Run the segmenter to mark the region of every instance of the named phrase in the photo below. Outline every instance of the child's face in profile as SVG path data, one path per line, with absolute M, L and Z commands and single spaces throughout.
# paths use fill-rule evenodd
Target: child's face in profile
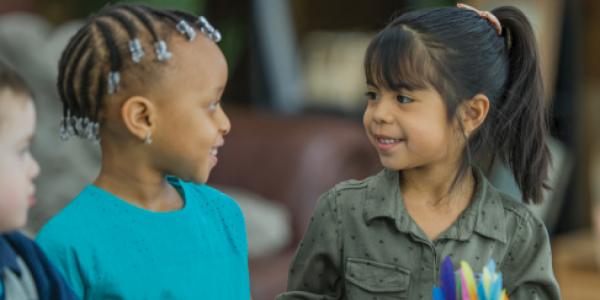
M 190 43 L 184 39 L 174 40 L 171 48 L 173 52 L 172 66 L 163 75 L 164 80 L 161 84 L 163 88 L 155 94 L 158 108 L 157 129 L 153 138 L 153 146 L 158 150 L 155 162 L 169 167 L 169 173 L 185 180 L 201 183 L 206 182 L 212 169 L 217 163 L 218 150 L 224 143 L 224 136 L 230 131 L 230 123 L 220 104 L 220 100 L 227 81 L 227 65 L 224 57 L 217 45 L 204 36 L 200 36 Z
M 33 182 L 39 172 L 39 166 L 32 156 L 29 149 L 35 126 L 35 110 L 33 102 L 29 96 L 13 93 L 10 89 L 0 90 L 0 214 L 0 231 L 6 231 L 22 227 L 26 224 L 28 210 L 34 203 L 35 186 Z

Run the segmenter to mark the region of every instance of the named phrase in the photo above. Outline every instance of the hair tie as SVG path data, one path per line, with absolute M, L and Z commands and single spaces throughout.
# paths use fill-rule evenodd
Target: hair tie
M 469 5 L 468 5 L 461 3 L 457 3 L 457 7 L 463 9 L 465 9 L 473 11 L 479 15 L 481 17 L 489 22 L 495 28 L 498 35 L 502 35 L 502 27 L 500 22 L 497 17 L 490 12 L 488 11 L 482 11 L 475 8 Z

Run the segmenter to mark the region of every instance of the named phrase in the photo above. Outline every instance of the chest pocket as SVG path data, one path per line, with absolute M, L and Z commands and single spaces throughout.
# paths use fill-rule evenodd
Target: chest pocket
M 407 270 L 398 266 L 376 262 L 358 258 L 348 258 L 346 262 L 345 281 L 346 279 L 345 290 L 348 299 L 379 299 L 383 300 L 392 299 L 407 299 L 410 280 L 410 272 Z

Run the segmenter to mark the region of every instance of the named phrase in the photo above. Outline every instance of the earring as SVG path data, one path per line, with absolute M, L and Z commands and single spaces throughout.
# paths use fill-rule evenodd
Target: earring
M 152 135 L 151 131 L 148 131 L 144 139 L 144 143 L 150 145 L 148 144 L 152 144 L 153 140 L 152 141 L 152 136 L 150 135 Z

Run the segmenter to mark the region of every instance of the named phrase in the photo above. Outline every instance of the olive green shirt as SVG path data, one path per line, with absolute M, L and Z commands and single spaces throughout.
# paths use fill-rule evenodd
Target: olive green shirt
M 404 206 L 399 185 L 399 173 L 394 171 L 384 170 L 378 174 L 361 181 L 352 180 L 341 183 L 322 196 L 318 203 L 308 229 L 297 251 L 289 271 L 288 292 L 279 295 L 278 299 L 431 299 L 433 286 L 438 285 L 440 264 L 448 255 L 457 269 L 461 260 L 467 261 L 475 272 L 480 272 L 491 258 L 496 261 L 510 299 L 560 299 L 559 288 L 552 269 L 551 252 L 547 230 L 542 222 L 534 216 L 524 205 L 495 189 L 481 173 L 477 170 L 477 187 L 472 201 L 455 222 L 434 241 L 430 241 L 408 213 Z

